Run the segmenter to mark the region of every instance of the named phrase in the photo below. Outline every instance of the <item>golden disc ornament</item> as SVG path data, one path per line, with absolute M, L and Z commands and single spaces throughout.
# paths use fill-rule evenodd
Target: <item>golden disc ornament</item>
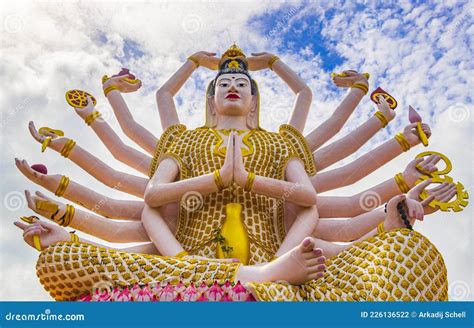
M 97 103 L 97 100 L 90 94 L 84 91 L 76 89 L 73 90 L 71 90 L 67 91 L 65 95 L 67 103 L 71 106 L 77 108 L 85 108 L 87 105 L 87 96 L 91 96 L 92 100 L 95 107 Z

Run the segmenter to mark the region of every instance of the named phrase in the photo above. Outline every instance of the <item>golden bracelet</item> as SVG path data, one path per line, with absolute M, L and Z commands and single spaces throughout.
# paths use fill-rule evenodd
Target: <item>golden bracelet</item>
M 189 56 L 187 59 L 193 62 L 196 66 L 197 69 L 200 65 L 198 60 L 193 56 Z
M 214 177 L 215 184 L 216 184 L 219 190 L 221 190 L 225 189 L 225 186 L 221 178 L 220 172 L 219 170 L 215 170 L 213 173 Z
M 248 192 L 250 192 L 252 188 L 254 180 L 256 176 L 255 173 L 251 172 L 249 172 L 247 179 L 247 181 L 244 190 Z
M 85 123 L 89 126 L 99 117 L 101 116 L 101 113 L 97 111 L 92 111 L 85 119 Z
M 377 227 L 377 233 L 380 234 L 385 232 L 384 223 L 384 221 L 382 221 Z
M 62 197 L 64 194 L 68 186 L 69 182 L 69 178 L 66 176 L 62 176 L 58 187 L 56 191 L 55 190 L 55 195 L 59 197 Z
M 268 63 L 268 67 L 272 70 L 273 70 L 273 67 L 272 67 L 274 63 L 275 62 L 281 58 L 277 57 L 279 56 L 273 55 L 269 61 Z
M 394 178 L 399 188 L 402 193 L 407 193 L 410 189 L 404 178 L 402 173 L 397 173 Z
M 368 92 L 368 87 L 364 84 L 360 83 L 356 83 L 352 85 L 351 88 L 356 88 L 362 90 L 366 95 Z
M 378 118 L 381 122 L 384 128 L 385 127 L 389 124 L 387 123 L 389 123 L 387 119 L 383 113 L 379 111 L 378 111 L 376 112 L 375 112 L 374 116 Z
M 178 253 L 173 257 L 178 258 L 182 258 L 189 255 L 187 251 L 182 251 Z
M 405 137 L 402 133 L 397 133 L 395 137 L 395 138 L 400 145 L 402 149 L 404 152 L 408 151 L 411 147 L 409 143 Z
M 112 85 L 110 86 L 109 86 L 103 90 L 104 92 L 104 94 L 107 98 L 108 93 L 113 90 L 119 90 L 119 87 Z
M 66 205 L 66 211 L 62 218 L 61 219 L 62 221 L 60 225 L 65 227 L 69 226 L 74 216 L 75 212 L 75 208 L 71 205 L 67 204 L 69 205 Z
M 69 232 L 70 234 L 71 239 L 70 241 L 75 243 L 79 242 L 79 237 L 74 233 L 76 232 Z
M 68 158 L 73 148 L 76 144 L 75 140 L 69 139 L 65 144 L 61 150 L 60 153 L 63 157 Z

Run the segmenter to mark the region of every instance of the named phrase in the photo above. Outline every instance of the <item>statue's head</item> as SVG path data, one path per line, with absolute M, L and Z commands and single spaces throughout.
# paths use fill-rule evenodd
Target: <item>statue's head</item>
M 251 77 L 248 71 L 248 66 L 243 52 L 234 44 L 224 53 L 219 64 L 219 71 L 215 79 L 209 83 L 206 94 L 206 127 L 215 127 L 219 116 L 247 116 L 247 125 L 250 129 L 259 127 L 259 94 L 257 84 Z

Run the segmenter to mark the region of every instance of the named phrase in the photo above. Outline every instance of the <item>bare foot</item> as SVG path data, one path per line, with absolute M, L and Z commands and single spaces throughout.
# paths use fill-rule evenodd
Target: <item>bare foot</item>
M 236 279 L 244 282 L 272 282 L 280 280 L 284 280 L 291 284 L 296 285 L 303 284 L 310 280 L 321 278 L 326 267 L 324 264 L 325 258 L 321 249 L 315 247 L 314 239 L 311 237 L 307 237 L 297 246 L 277 259 L 262 266 L 247 266 L 239 268 Z

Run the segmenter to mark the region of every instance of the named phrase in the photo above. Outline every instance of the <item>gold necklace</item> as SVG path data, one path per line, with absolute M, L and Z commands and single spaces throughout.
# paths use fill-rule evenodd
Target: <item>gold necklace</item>
M 246 132 L 251 131 L 249 130 L 241 130 L 232 128 L 230 129 L 225 129 L 215 130 L 219 132 L 220 132 L 224 135 L 229 136 L 232 131 L 234 131 L 238 133 L 238 135 L 240 135 Z

